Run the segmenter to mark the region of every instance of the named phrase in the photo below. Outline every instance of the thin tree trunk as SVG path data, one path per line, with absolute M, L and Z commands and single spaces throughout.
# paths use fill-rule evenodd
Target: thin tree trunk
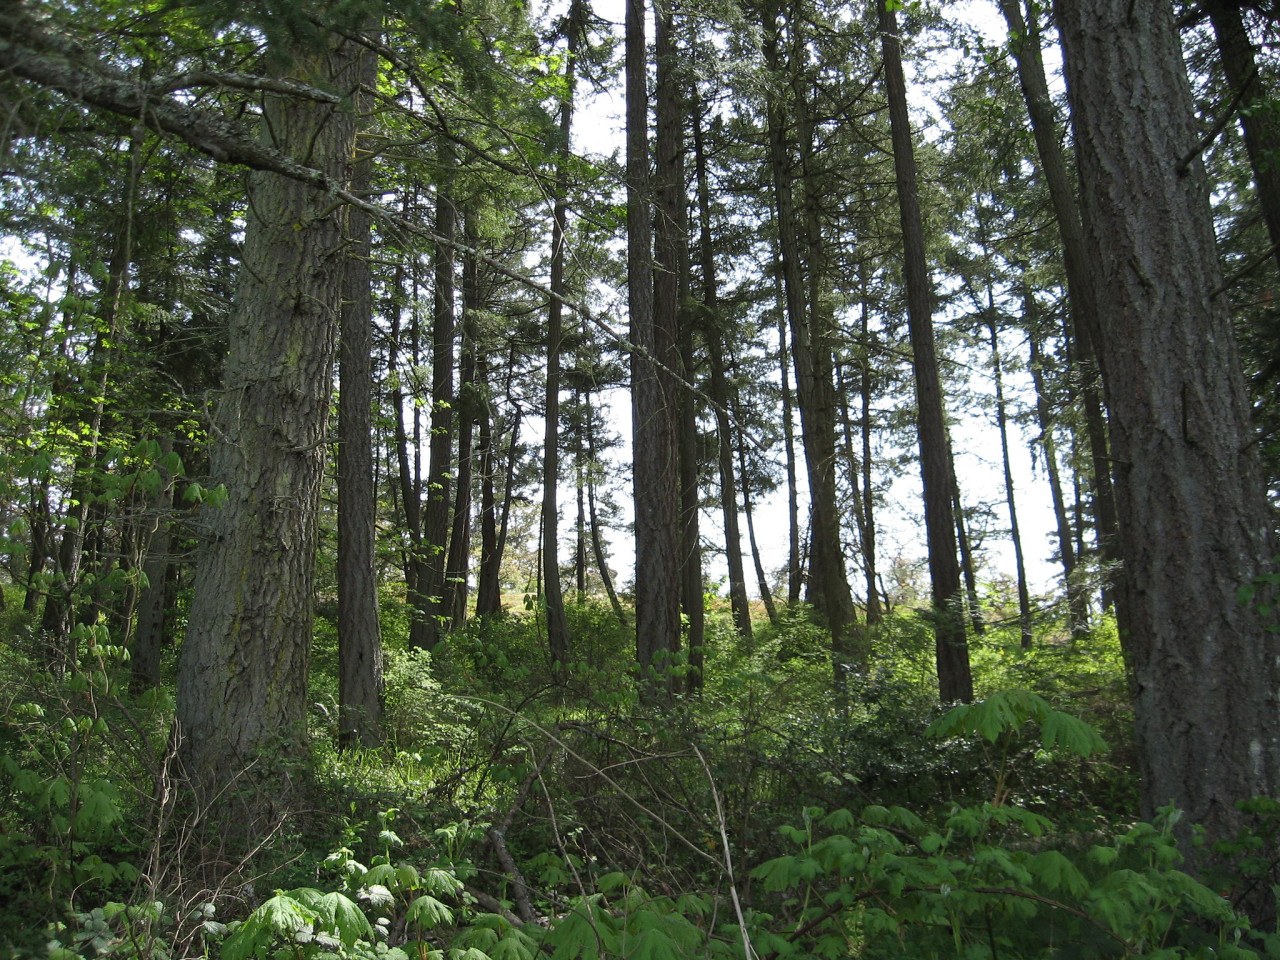
M 1280 263 L 1280 165 L 1276 162 L 1280 153 L 1280 124 L 1258 71 L 1254 48 L 1243 19 L 1244 5 L 1237 0 L 1207 0 L 1206 5 L 1215 34 L 1225 76 L 1238 108 L 1245 144 L 1253 174 L 1258 199 L 1275 257 Z
M 743 501 L 743 507 L 747 525 L 749 543 L 761 599 L 771 624 L 775 625 L 780 621 L 766 572 L 763 565 L 755 532 L 751 496 L 751 487 L 748 476 L 746 454 L 743 444 L 739 444 L 738 453 Z
M 137 622 L 130 649 L 130 688 L 135 694 L 160 685 L 160 664 L 165 618 L 166 583 L 171 562 L 172 531 L 171 524 L 174 478 L 162 462 L 158 467 L 161 477 L 161 486 L 156 495 L 152 513 L 154 527 L 149 536 L 143 572 L 147 582 L 141 593 L 137 613 Z M 161 452 L 166 455 L 173 450 L 172 438 L 165 438 L 160 441 Z
M 596 501 L 593 473 L 589 466 L 587 473 L 587 494 L 590 529 L 594 556 L 603 585 L 615 615 L 624 629 L 627 625 L 627 618 L 615 590 L 604 552 Z M 594 465 L 596 461 L 596 453 L 594 443 L 594 430 L 589 424 L 586 431 L 589 465 Z M 590 407 L 590 397 L 588 393 L 586 406 Z
M 1032 619 L 1024 556 L 1016 507 L 1013 476 L 1010 458 L 1007 423 L 1007 413 L 1003 385 L 1003 368 L 998 339 L 997 327 L 993 316 L 995 308 L 992 291 L 988 287 L 988 317 L 987 324 L 991 344 L 998 429 L 1000 433 L 1006 496 L 1010 520 L 1010 533 L 1015 555 L 1021 643 L 1023 649 L 1030 649 L 1033 642 Z
M 542 529 L 542 561 L 549 650 L 557 674 L 570 657 L 570 643 L 561 585 L 558 544 L 559 509 L 561 352 L 563 308 L 561 298 L 565 292 L 566 229 L 568 210 L 568 165 L 574 104 L 578 50 L 586 25 L 587 10 L 582 0 L 573 0 L 565 26 L 567 45 L 565 72 L 565 95 L 562 101 L 559 124 L 560 146 L 556 164 L 555 194 L 553 204 L 550 282 L 551 297 L 548 304 L 547 353 L 544 411 Z
M 943 702 L 973 700 L 973 687 L 963 621 L 959 614 L 961 586 L 951 502 L 953 486 L 933 333 L 930 284 L 926 262 L 912 139 L 908 116 L 899 31 L 895 12 L 882 0 L 872 0 L 878 9 L 900 215 L 905 251 L 903 266 L 914 368 L 927 541 L 931 577 L 940 696 Z
M 383 684 L 376 559 L 376 496 L 372 439 L 373 372 L 372 232 L 371 216 L 354 207 L 347 212 L 349 245 L 344 266 L 342 307 L 340 321 L 337 491 L 338 503 L 338 552 L 337 556 L 339 691 L 338 745 L 375 747 L 380 739 Z M 361 88 L 352 97 L 362 125 L 377 85 L 378 63 L 372 50 L 360 49 L 356 70 Z M 362 196 L 371 185 L 371 160 L 353 151 L 348 172 L 352 191 Z
M 1041 430 L 1040 443 L 1043 451 L 1055 517 L 1060 559 L 1063 565 L 1064 590 L 1068 600 L 1068 614 L 1072 636 L 1082 635 L 1088 628 L 1088 601 L 1076 574 L 1077 559 L 1059 471 L 1054 433 L 1054 419 L 1043 375 L 1043 361 L 1035 319 L 1038 309 L 1032 292 L 1028 287 L 1023 294 L 1023 324 L 1028 333 L 1030 348 L 1029 366 L 1036 395 L 1037 416 Z
M 883 617 L 877 580 L 876 538 L 872 465 L 871 380 L 869 320 L 869 305 L 864 294 L 861 316 L 862 355 L 860 359 L 860 382 L 862 461 L 861 481 L 864 525 L 861 530 L 862 551 L 867 587 L 866 617 L 869 626 L 882 623 Z M 854 477 L 851 482 L 859 482 Z
M 751 615 L 746 586 L 733 459 L 733 438 L 728 413 L 730 398 L 725 370 L 723 321 L 718 300 L 718 283 L 711 229 L 710 192 L 702 126 L 696 111 L 692 128 L 697 188 L 704 336 L 707 343 L 711 393 L 716 421 L 718 462 L 721 504 L 725 535 L 725 552 L 729 575 L 729 590 L 732 618 L 739 637 L 750 644 L 752 635 Z
M 457 459 L 451 529 L 445 571 L 442 615 L 447 617 L 450 630 L 459 630 L 465 625 L 469 592 L 474 465 L 473 454 L 475 427 L 482 389 L 478 381 L 478 336 L 477 315 L 482 306 L 479 300 L 479 265 L 474 254 L 467 253 L 463 262 L 463 312 L 459 394 L 457 402 Z M 480 241 L 474 225 L 474 212 L 467 210 L 464 219 L 464 234 L 467 246 L 474 251 Z
M 1102 329 L 1094 278 L 1089 271 L 1079 208 L 1066 166 L 1060 133 L 1043 65 L 1038 14 L 1024 19 L 1021 0 L 998 0 L 1012 36 L 1018 38 L 1012 47 L 1042 170 L 1058 222 L 1068 293 L 1068 339 L 1074 345 L 1093 473 L 1094 508 L 1099 550 L 1108 569 L 1117 567 L 1121 556 L 1106 426 L 1098 385 L 1098 344 Z M 1126 605 L 1123 592 L 1104 587 L 1104 602 L 1113 599 L 1122 643 L 1128 635 Z
M 433 268 L 433 308 L 431 370 L 432 380 L 428 475 L 425 487 L 426 501 L 422 514 L 423 582 L 418 583 L 418 593 L 422 601 L 420 634 L 410 642 L 430 651 L 443 638 L 449 610 L 445 598 L 445 579 L 453 485 L 455 413 L 454 378 L 454 349 L 456 337 L 455 287 L 456 283 L 455 249 L 452 245 L 457 229 L 457 212 L 452 195 L 457 158 L 453 143 L 442 136 L 438 143 L 438 157 L 441 169 L 440 180 L 436 185 L 434 233 L 442 240 L 435 246 Z

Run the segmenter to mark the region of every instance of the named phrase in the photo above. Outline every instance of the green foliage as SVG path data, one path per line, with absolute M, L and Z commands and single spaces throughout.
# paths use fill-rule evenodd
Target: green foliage
M 752 874 L 776 899 L 778 914 L 754 940 L 781 956 L 841 956 L 852 945 L 865 957 L 994 956 L 1051 957 L 1066 943 L 1085 949 L 1083 956 L 1256 957 L 1264 947 L 1226 900 L 1179 869 L 1171 810 L 1155 824 L 1137 823 L 1108 841 L 1082 846 L 1059 834 L 1049 820 L 1022 809 L 986 805 L 956 808 L 936 827 L 901 808 L 868 807 L 859 815 L 809 810 L 802 828 L 784 828 L 796 851 L 762 864 Z

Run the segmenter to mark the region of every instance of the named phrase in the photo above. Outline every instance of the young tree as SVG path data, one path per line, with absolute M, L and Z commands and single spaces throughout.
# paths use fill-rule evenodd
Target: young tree
M 1232 836 L 1243 819 L 1234 801 L 1280 787 L 1280 718 L 1275 711 L 1280 635 L 1264 627 L 1256 610 L 1238 601 L 1238 592 L 1272 570 L 1273 541 L 1243 377 L 1222 288 L 1204 171 L 1199 161 L 1180 162 L 1199 141 L 1188 82 L 1170 7 L 1159 0 L 1062 0 L 1055 6 L 1062 37 L 1081 182 L 1086 241 L 1105 324 L 1100 342 L 1117 475 L 1116 493 L 1128 597 L 1144 816 L 1172 801 L 1213 840 Z

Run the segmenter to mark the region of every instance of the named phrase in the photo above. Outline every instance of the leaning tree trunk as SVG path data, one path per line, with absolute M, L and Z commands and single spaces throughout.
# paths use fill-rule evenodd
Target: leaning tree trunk
M 910 337 L 913 356 L 926 529 L 934 611 L 937 666 L 941 701 L 972 700 L 973 687 L 961 608 L 961 590 L 955 531 L 951 507 L 952 479 L 932 325 L 932 310 L 910 127 L 896 13 L 887 6 L 887 0 L 874 0 L 879 14 L 901 224 L 905 248 L 904 267 Z
M 1183 810 L 1185 852 L 1194 859 L 1210 848 L 1192 848 L 1190 824 L 1204 827 L 1209 841 L 1231 837 L 1244 820 L 1234 801 L 1280 788 L 1280 715 L 1276 709 L 1280 635 L 1265 628 L 1256 609 L 1239 601 L 1238 592 L 1273 570 L 1271 528 L 1248 397 L 1222 285 L 1204 170 L 1199 160 L 1179 164 L 1198 141 L 1190 90 L 1169 5 L 1161 0 L 1074 0 L 1055 4 L 1063 45 L 1083 193 L 1084 231 L 1106 324 L 1100 341 L 1116 471 L 1116 489 L 1136 685 L 1135 720 L 1145 816 L 1171 801 Z
M 1079 208 L 1063 153 L 1058 126 L 1043 63 L 1038 14 L 1024 19 L 1021 0 L 998 0 L 1011 34 L 1018 38 L 1012 47 L 1044 178 L 1054 210 L 1062 247 L 1062 260 L 1067 282 L 1069 311 L 1066 324 L 1080 380 L 1094 488 L 1093 510 L 1100 554 L 1109 569 L 1118 565 L 1121 549 L 1117 527 L 1112 475 L 1112 464 L 1098 384 L 1098 342 L 1101 322 L 1094 276 L 1089 271 Z M 1123 591 L 1105 585 L 1102 599 L 1113 603 L 1122 643 L 1128 638 L 1127 608 Z
M 213 476 L 226 485 L 226 502 L 204 508 L 211 533 L 197 568 L 188 628 L 179 668 L 176 722 L 185 769 L 198 792 L 208 798 L 234 783 L 258 760 L 256 773 L 282 787 L 281 761 L 297 754 L 306 742 L 306 689 L 312 628 L 312 594 L 318 511 L 344 259 L 343 210 L 325 193 L 272 172 L 251 175 L 242 272 L 229 328 L 223 392 L 217 408 L 211 458 Z M 340 178 L 354 149 L 354 110 L 272 95 L 266 98 L 262 136 L 285 155 L 304 156 L 333 178 Z M 347 42 L 336 52 L 294 51 L 293 78 L 352 89 L 355 45 Z M 289 801 L 276 790 L 249 802 L 255 814 Z

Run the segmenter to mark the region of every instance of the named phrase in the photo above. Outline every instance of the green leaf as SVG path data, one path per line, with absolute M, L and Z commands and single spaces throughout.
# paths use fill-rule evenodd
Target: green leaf
M 410 905 L 406 914 L 406 921 L 411 924 L 415 924 L 427 930 L 453 921 L 453 914 L 449 907 L 428 894 L 421 894 Z

